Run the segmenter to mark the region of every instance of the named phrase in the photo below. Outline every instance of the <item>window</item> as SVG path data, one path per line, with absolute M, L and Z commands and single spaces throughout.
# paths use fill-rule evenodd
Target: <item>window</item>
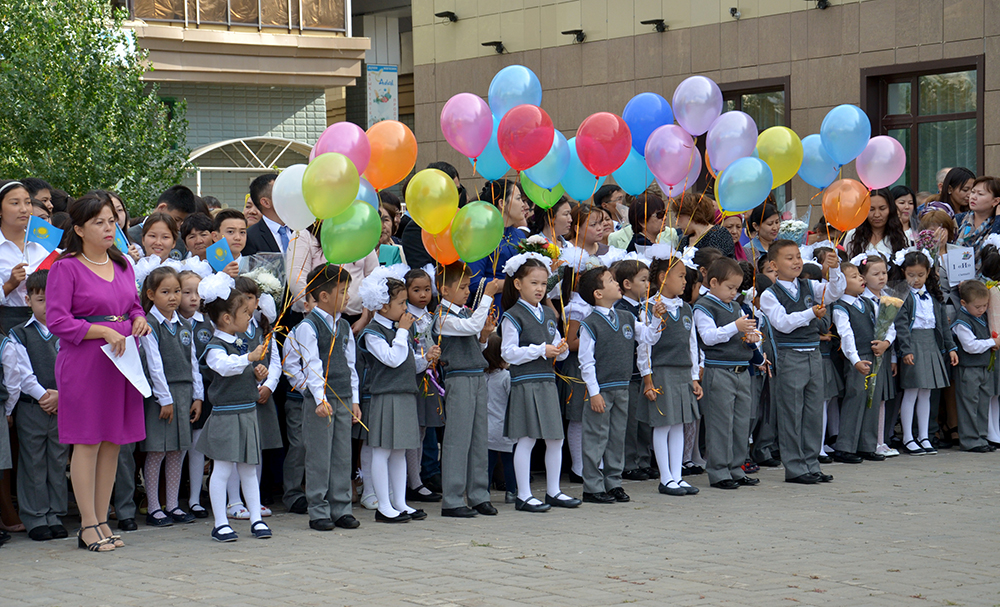
M 336 31 L 346 31 L 345 10 L 345 0 L 311 0 L 307 2 L 280 0 L 112 0 L 114 5 L 119 6 L 127 4 L 134 18 L 150 21 L 180 22 L 192 26 L 204 24 L 248 25 L 260 28 L 309 29 Z
M 867 87 L 867 111 L 873 122 L 873 134 L 891 136 L 900 142 L 907 154 L 907 167 L 897 184 L 905 184 L 917 191 L 937 192 L 936 173 L 943 167 L 964 166 L 978 175 L 983 165 L 983 114 L 982 57 L 863 70 L 862 75 Z

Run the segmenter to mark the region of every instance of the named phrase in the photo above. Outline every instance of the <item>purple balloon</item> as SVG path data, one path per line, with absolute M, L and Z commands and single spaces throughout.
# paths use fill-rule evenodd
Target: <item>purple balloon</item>
M 487 103 L 478 96 L 470 93 L 459 93 L 449 99 L 442 109 L 440 120 L 441 128 L 445 138 L 452 147 L 463 155 L 475 159 L 481 154 L 488 144 L 492 134 L 493 118 Z
M 363 174 L 369 162 L 371 153 L 370 144 L 365 131 L 353 123 L 344 121 L 333 124 L 326 128 L 318 139 L 309 156 L 309 161 L 322 154 L 333 152 L 345 155 L 354 163 L 359 175 Z
M 706 142 L 706 152 L 708 160 L 716 174 L 723 170 L 736 160 L 751 155 L 756 146 L 758 135 L 758 129 L 752 117 L 741 111 L 731 111 L 723 114 L 714 121 L 708 131 Z
M 712 124 L 722 113 L 723 99 L 721 91 L 715 82 L 705 76 L 693 76 L 686 79 L 676 88 L 672 100 L 673 111 L 677 122 L 687 132 L 694 136 L 699 136 L 707 132 Z
M 888 187 L 895 183 L 903 173 L 906 165 L 906 156 L 904 148 L 896 139 L 884 135 L 871 138 L 864 150 L 856 159 L 856 167 L 860 180 L 870 189 L 874 190 Z
M 679 196 L 685 191 L 693 188 L 696 184 L 701 173 L 702 165 L 702 158 L 699 150 L 695 148 L 690 170 L 685 178 L 680 182 L 671 186 L 664 187 L 664 183 L 659 185 L 666 196 L 673 198 Z
M 659 183 L 671 186 L 681 183 L 689 173 L 696 154 L 698 155 L 700 165 L 700 155 L 691 136 L 683 129 L 676 125 L 665 125 L 655 130 L 648 138 L 645 150 L 645 157 L 647 165 Z

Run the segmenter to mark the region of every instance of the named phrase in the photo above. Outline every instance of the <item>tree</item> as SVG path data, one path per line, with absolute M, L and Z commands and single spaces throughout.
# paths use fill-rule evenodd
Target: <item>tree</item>
M 169 108 L 158 98 L 156 85 L 142 81 L 147 68 L 146 53 L 136 48 L 132 33 L 122 28 L 126 13 L 107 0 L 0 0 L 0 178 L 40 177 L 76 197 L 91 189 L 112 189 L 118 191 L 133 213 L 150 208 L 161 191 L 182 180 L 187 160 L 185 107 L 181 102 Z

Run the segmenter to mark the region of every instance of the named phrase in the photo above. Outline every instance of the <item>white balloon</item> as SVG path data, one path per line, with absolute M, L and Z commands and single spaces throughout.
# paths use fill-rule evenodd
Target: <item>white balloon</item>
M 301 230 L 307 228 L 315 222 L 316 218 L 311 212 L 305 202 L 302 191 L 302 178 L 307 165 L 303 164 L 295 164 L 282 171 L 276 179 L 272 188 L 272 199 L 275 211 L 286 226 L 293 230 Z

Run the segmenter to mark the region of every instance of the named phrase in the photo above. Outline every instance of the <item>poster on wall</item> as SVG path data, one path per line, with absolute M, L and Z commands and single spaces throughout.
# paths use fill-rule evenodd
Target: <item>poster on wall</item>
M 368 128 L 375 124 L 384 120 L 398 120 L 399 113 L 398 108 L 398 66 L 392 65 L 379 65 L 367 64 L 367 104 Z

